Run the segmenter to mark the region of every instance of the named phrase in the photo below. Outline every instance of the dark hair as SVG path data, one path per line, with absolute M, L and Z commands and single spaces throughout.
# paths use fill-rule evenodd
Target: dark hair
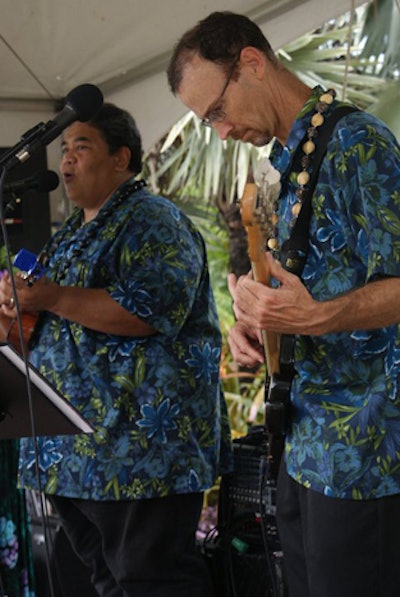
M 108 146 L 110 154 L 116 153 L 122 147 L 128 147 L 131 152 L 131 157 L 128 168 L 132 173 L 137 174 L 142 170 L 142 148 L 141 137 L 133 117 L 126 111 L 110 103 L 104 103 L 92 119 L 87 123 L 99 130 Z
M 198 54 L 201 58 L 217 63 L 223 66 L 230 65 L 239 57 L 240 52 L 244 47 L 251 46 L 256 48 L 263 52 L 271 62 L 276 63 L 277 59 L 269 43 L 259 27 L 247 17 L 227 11 L 212 13 L 183 35 L 176 45 L 167 71 L 168 82 L 172 92 L 176 94 L 179 89 L 182 79 L 184 66 L 192 58 L 194 54 Z

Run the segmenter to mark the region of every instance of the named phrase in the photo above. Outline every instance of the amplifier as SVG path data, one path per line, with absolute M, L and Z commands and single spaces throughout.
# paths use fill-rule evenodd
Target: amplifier
M 230 477 L 225 479 L 227 494 L 226 499 L 238 510 L 251 510 L 260 514 L 275 516 L 276 508 L 276 482 L 268 478 L 268 450 L 267 435 L 263 428 L 258 428 L 243 438 L 233 441 L 234 461 L 234 470 Z
M 218 516 L 218 530 L 224 565 L 226 587 L 224 597 L 287 597 L 287 592 L 283 569 L 283 558 L 275 520 L 276 506 L 276 483 L 268 477 L 268 436 L 264 426 L 252 427 L 249 435 L 233 441 L 234 463 L 234 472 L 223 478 L 221 482 Z

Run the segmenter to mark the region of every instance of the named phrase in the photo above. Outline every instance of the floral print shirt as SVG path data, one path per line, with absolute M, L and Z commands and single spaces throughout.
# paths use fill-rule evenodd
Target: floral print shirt
M 400 325 L 392 325 L 381 329 L 366 329 L 318 336 L 300 336 L 296 337 L 295 358 L 296 375 L 291 388 L 292 425 L 286 441 L 285 456 L 289 474 L 300 483 L 326 495 L 342 498 L 367 499 L 400 493 Z M 313 196 L 308 255 L 302 278 L 315 300 L 326 301 L 378 279 L 400 276 L 400 147 L 384 124 L 371 115 L 358 111 L 342 117 L 330 139 Z M 316 88 L 295 121 L 285 148 L 275 147 L 271 161 L 282 174 L 282 189 L 279 204 L 279 235 L 281 243 L 290 236 L 291 208 L 295 202 L 296 174 L 301 168 L 295 152 L 308 127 L 322 88 Z M 328 110 L 328 115 L 340 103 L 335 101 Z
M 47 246 L 48 262 L 46 276 L 62 285 L 105 289 L 122 307 L 151 325 L 157 333 L 147 337 L 118 336 L 98 332 L 50 313 L 42 313 L 32 338 L 30 361 L 48 380 L 96 428 L 94 433 L 38 438 L 40 479 L 43 492 L 74 498 L 98 500 L 125 500 L 160 497 L 168 494 L 198 492 L 211 487 L 219 474 L 229 470 L 231 457 L 229 423 L 219 375 L 221 336 L 209 276 L 203 240 L 188 218 L 166 199 L 151 194 L 132 179 L 117 190 L 92 221 L 82 226 L 82 212 L 77 208 Z M 21 446 L 20 481 L 24 487 L 37 488 L 34 446 L 30 439 L 24 439 Z

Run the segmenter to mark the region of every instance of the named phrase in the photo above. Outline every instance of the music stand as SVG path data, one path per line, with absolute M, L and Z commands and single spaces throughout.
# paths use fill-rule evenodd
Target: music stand
M 16 352 L 11 345 L 0 345 L 0 439 L 10 439 L 32 436 L 31 414 L 27 392 L 26 365 L 22 357 Z M 91 433 L 95 430 L 64 397 L 52 387 L 33 365 L 28 362 L 29 379 L 31 383 L 32 409 L 34 416 L 34 431 L 37 436 L 42 435 L 46 436 L 83 433 Z

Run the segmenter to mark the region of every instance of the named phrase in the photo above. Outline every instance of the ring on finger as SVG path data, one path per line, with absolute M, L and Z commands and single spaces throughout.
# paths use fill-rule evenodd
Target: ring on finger
M 14 308 L 15 304 L 15 302 L 14 297 L 10 297 L 8 305 L 10 309 Z

